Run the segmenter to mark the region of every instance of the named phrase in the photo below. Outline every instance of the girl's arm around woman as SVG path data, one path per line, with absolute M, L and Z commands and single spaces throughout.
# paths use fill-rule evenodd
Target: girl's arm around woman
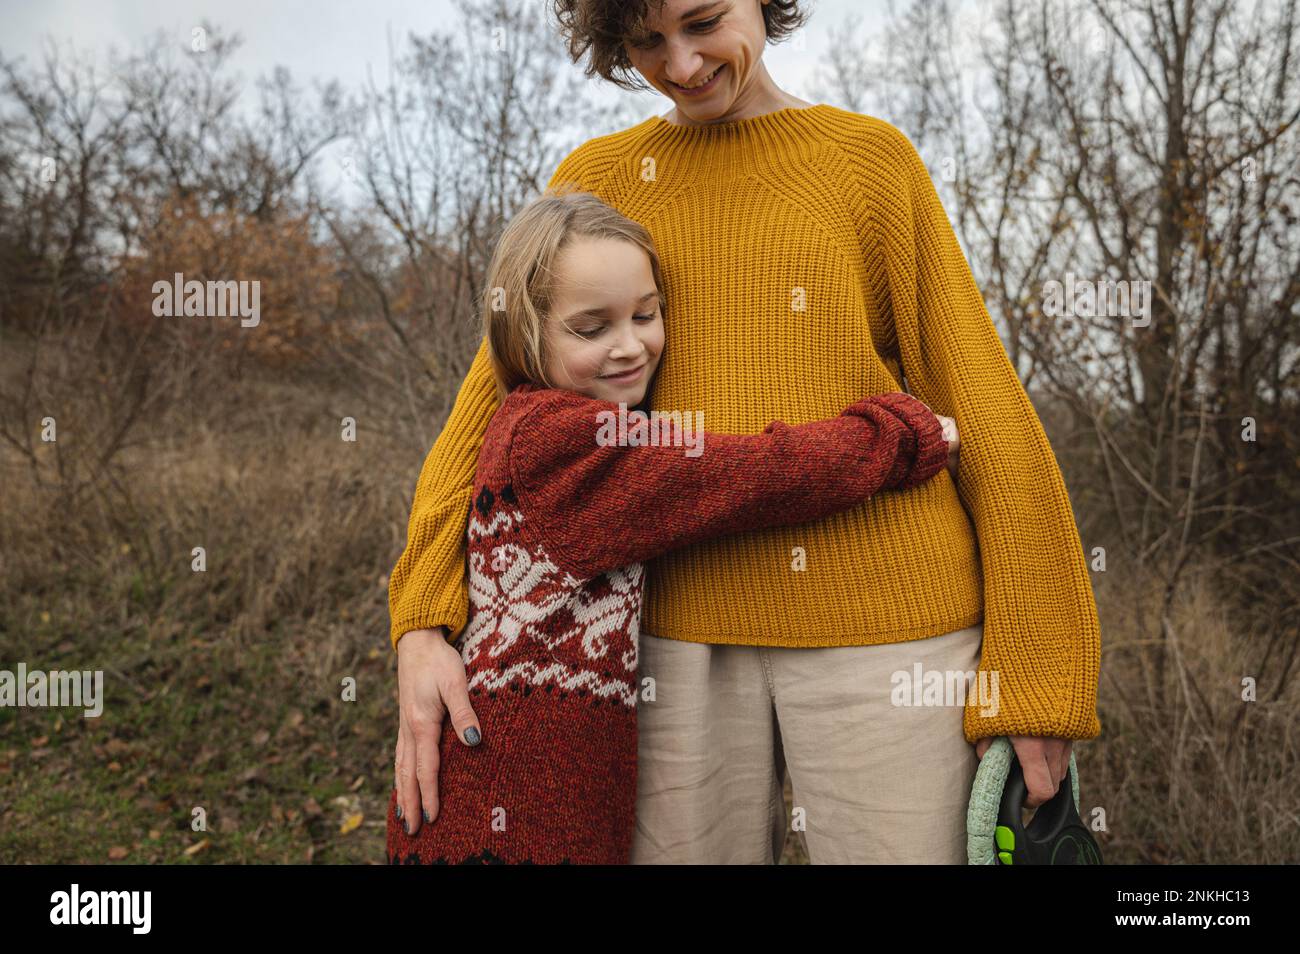
M 852 404 L 837 417 L 793 426 L 774 420 L 758 435 L 738 435 L 704 432 L 701 452 L 692 457 L 681 444 L 609 444 L 598 439 L 616 405 L 562 390 L 544 390 L 529 396 L 536 404 L 516 421 L 510 436 L 510 470 L 514 493 L 554 559 L 581 579 L 722 534 L 812 521 L 854 506 L 882 489 L 907 489 L 933 476 L 946 465 L 948 450 L 940 422 L 925 404 L 902 391 L 869 397 Z

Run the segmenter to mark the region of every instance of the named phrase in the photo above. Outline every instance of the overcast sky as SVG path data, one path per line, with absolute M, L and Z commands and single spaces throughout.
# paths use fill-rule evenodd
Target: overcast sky
M 29 70 L 40 64 L 46 44 L 54 39 L 65 53 L 70 43 L 79 61 L 107 65 L 111 49 L 122 55 L 138 51 L 160 31 L 175 40 L 178 51 L 189 52 L 192 30 L 206 19 L 228 35 L 239 34 L 242 41 L 224 75 L 242 78 L 243 106 L 250 109 L 258 104 L 253 80 L 284 65 L 310 99 L 311 80 L 338 80 L 348 94 L 364 87 L 369 73 L 381 87 L 386 83 L 390 48 L 406 52 L 408 36 L 459 30 L 461 15 L 453 0 L 228 0 L 218 3 L 201 0 L 0 0 L 0 52 L 6 59 L 23 58 Z M 809 21 L 802 31 L 763 52 L 767 69 L 781 89 L 810 101 L 850 107 L 815 89 L 814 77 L 837 31 L 842 33 L 851 17 L 858 18 L 857 38 L 865 43 L 880 36 L 892 10 L 906 9 L 909 0 L 808 0 Z M 619 127 L 670 111 L 673 103 L 656 92 L 631 93 L 596 79 L 589 80 L 591 101 L 620 106 Z M 330 184 L 350 196 L 355 188 L 342 178 L 342 155 L 350 148 L 342 140 L 325 148 L 314 165 Z M 961 21 L 955 35 L 970 40 L 996 8 L 992 0 L 957 0 Z M 578 140 L 607 131 L 593 126 L 568 133 Z M 581 76 L 582 65 L 571 65 L 575 76 Z M 548 0 L 528 0 L 545 9 Z
M 280 64 L 289 67 L 296 80 L 338 79 L 350 90 L 364 83 L 368 65 L 381 77 L 387 64 L 389 35 L 399 47 L 408 33 L 427 34 L 446 27 L 458 17 L 451 0 L 325 0 L 224 0 L 218 3 L 195 0 L 0 0 L 0 52 L 9 58 L 24 56 L 30 66 L 39 60 L 46 36 L 74 43 L 77 50 L 102 56 L 113 46 L 121 53 L 133 49 L 159 29 L 175 35 L 182 48 L 188 48 L 191 29 L 204 18 L 242 36 L 244 44 L 232 62 L 248 81 Z M 768 70 L 782 88 L 802 98 L 812 98 L 807 84 L 830 34 L 852 12 L 862 17 L 864 36 L 886 17 L 889 0 L 813 0 L 802 52 L 787 41 L 768 48 L 764 55 Z M 656 93 L 640 96 L 645 115 L 667 112 L 672 104 Z M 632 96 L 594 80 L 602 95 Z

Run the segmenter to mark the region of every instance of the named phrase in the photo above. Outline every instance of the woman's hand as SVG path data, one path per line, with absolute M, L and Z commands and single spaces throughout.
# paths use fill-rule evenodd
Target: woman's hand
M 943 428 L 943 437 L 949 442 L 947 467 L 952 477 L 956 477 L 959 458 L 959 447 L 960 441 L 957 426 L 955 419 L 940 415 L 936 415 Z
M 432 629 L 414 630 L 402 635 L 397 642 L 400 722 L 395 761 L 396 811 L 409 835 L 418 832 L 422 818 L 430 824 L 437 817 L 439 806 L 437 779 L 444 717 L 449 713 L 458 737 L 467 744 L 476 745 L 482 739 L 478 722 L 469 700 L 465 670 L 459 651 L 446 640 L 446 626 Z
M 959 458 L 959 450 L 960 440 L 956 420 L 952 418 L 937 414 L 929 406 L 925 405 L 935 416 L 942 426 L 944 439 L 948 442 L 948 458 L 946 466 L 951 476 L 956 479 Z
M 1026 808 L 1034 808 L 1052 799 L 1056 794 L 1060 784 L 1068 774 L 1072 740 L 1052 737 L 1010 736 L 1010 740 L 1020 766 L 1028 790 L 1024 804 Z M 981 760 L 994 739 L 986 737 L 978 739 L 974 744 L 977 756 Z

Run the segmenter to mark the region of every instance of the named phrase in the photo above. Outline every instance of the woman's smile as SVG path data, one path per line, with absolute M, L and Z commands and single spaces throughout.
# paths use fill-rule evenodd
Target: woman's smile
M 725 63 L 715 69 L 706 81 L 695 86 L 689 87 L 670 82 L 674 89 L 683 95 L 692 97 L 705 94 L 715 88 L 725 67 Z

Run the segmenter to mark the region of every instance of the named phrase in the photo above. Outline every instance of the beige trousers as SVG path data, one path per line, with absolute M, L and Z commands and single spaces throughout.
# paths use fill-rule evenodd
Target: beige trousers
M 932 671 L 974 673 L 980 661 L 983 623 L 939 636 L 893 644 L 821 648 L 779 648 L 693 643 L 641 634 L 637 819 L 631 857 L 632 864 L 773 864 L 780 858 L 788 831 L 802 829 L 811 863 L 966 863 L 965 815 L 978 760 L 962 729 L 963 699 L 926 704 L 914 684 Z M 794 811 L 788 819 L 783 793 L 785 771 L 790 771 Z M 645 677 L 653 677 L 654 702 L 644 698 Z

